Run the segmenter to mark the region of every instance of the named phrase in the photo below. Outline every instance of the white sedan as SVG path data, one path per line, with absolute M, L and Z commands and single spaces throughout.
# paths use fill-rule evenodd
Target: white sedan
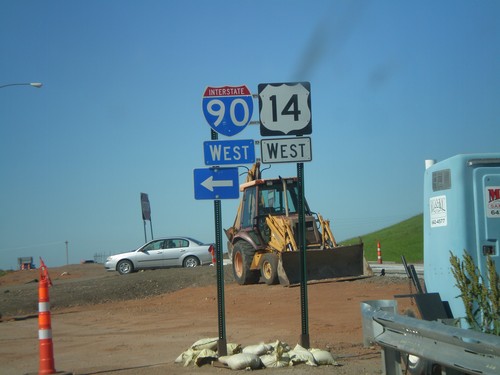
M 214 246 L 211 244 L 204 244 L 199 241 L 189 237 L 170 237 L 152 240 L 134 251 L 113 255 L 108 257 L 105 263 L 106 270 L 111 271 L 117 271 L 121 274 L 126 274 L 140 270 L 174 267 L 195 267 L 201 265 L 212 263 L 214 251 Z

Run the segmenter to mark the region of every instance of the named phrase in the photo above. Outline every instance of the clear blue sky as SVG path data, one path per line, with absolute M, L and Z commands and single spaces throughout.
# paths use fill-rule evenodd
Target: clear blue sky
M 301 81 L 311 82 L 313 130 L 312 137 L 313 161 L 305 164 L 305 188 L 311 208 L 331 220 L 333 232 L 339 240 L 368 233 L 422 212 L 424 159 L 443 159 L 461 153 L 499 151 L 500 141 L 500 2 L 483 0 L 417 1 L 217 1 L 128 1 L 124 0 L 46 1 L 5 0 L 0 3 L 0 83 L 43 82 L 41 90 L 25 86 L 0 88 L 0 268 L 15 268 L 19 256 L 42 257 L 49 267 L 66 264 L 65 241 L 69 241 L 69 263 L 92 258 L 95 253 L 114 253 L 134 249 L 145 241 L 139 193 L 149 193 L 154 235 L 190 235 L 208 243 L 215 241 L 213 201 L 194 200 L 193 168 L 204 168 L 203 142 L 210 139 L 210 128 L 202 114 L 201 101 L 205 86 L 246 85 L 255 93 L 259 83 Z M 233 223 L 238 200 L 222 200 L 223 228 Z M 296 165 L 275 164 L 265 177 L 295 175 Z M 250 126 L 234 138 L 261 139 L 258 126 Z

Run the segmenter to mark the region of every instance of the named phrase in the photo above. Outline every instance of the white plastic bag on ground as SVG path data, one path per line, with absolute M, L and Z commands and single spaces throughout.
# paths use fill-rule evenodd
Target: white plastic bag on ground
M 253 370 L 261 368 L 261 362 L 259 356 L 254 354 L 240 353 L 228 357 L 226 362 L 229 367 L 234 370 L 240 370 L 244 369 L 249 368 Z

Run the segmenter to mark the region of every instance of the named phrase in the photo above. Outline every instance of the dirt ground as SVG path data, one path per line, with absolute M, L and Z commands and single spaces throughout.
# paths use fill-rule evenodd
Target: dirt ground
M 196 341 L 203 338 L 219 337 L 218 305 L 215 267 L 200 267 L 193 269 L 171 269 L 148 271 L 121 276 L 114 272 L 106 272 L 100 264 L 81 264 L 49 269 L 53 285 L 50 289 L 51 314 L 55 367 L 57 371 L 78 374 L 140 375 L 165 374 L 227 374 L 233 370 L 208 365 L 183 367 L 173 361 Z M 408 279 L 375 276 L 367 279 L 351 281 L 321 283 L 308 285 L 308 324 L 311 347 L 330 350 L 340 365 L 312 367 L 304 364 L 282 369 L 269 369 L 255 370 L 265 374 L 382 374 L 379 347 L 364 348 L 362 344 L 362 326 L 360 302 L 377 299 L 393 299 L 393 295 L 410 293 Z M 224 279 L 225 319 L 225 330 L 228 343 L 237 343 L 243 346 L 279 340 L 288 343 L 292 348 L 297 343 L 302 329 L 300 287 L 268 286 L 264 284 L 240 286 L 233 281 L 230 266 L 226 266 Z M 39 373 L 38 325 L 38 271 L 14 271 L 0 278 L 0 374 Z M 403 311 L 413 307 L 410 300 L 398 298 L 398 310 Z

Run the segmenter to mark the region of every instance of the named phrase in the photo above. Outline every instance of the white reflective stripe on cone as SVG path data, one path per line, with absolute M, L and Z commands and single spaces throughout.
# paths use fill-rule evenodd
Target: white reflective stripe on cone
M 52 339 L 52 333 L 51 329 L 40 329 L 39 332 L 39 338 L 40 340 L 45 339 Z
M 39 302 L 38 306 L 39 310 L 39 312 L 46 312 L 50 311 L 50 302 Z

